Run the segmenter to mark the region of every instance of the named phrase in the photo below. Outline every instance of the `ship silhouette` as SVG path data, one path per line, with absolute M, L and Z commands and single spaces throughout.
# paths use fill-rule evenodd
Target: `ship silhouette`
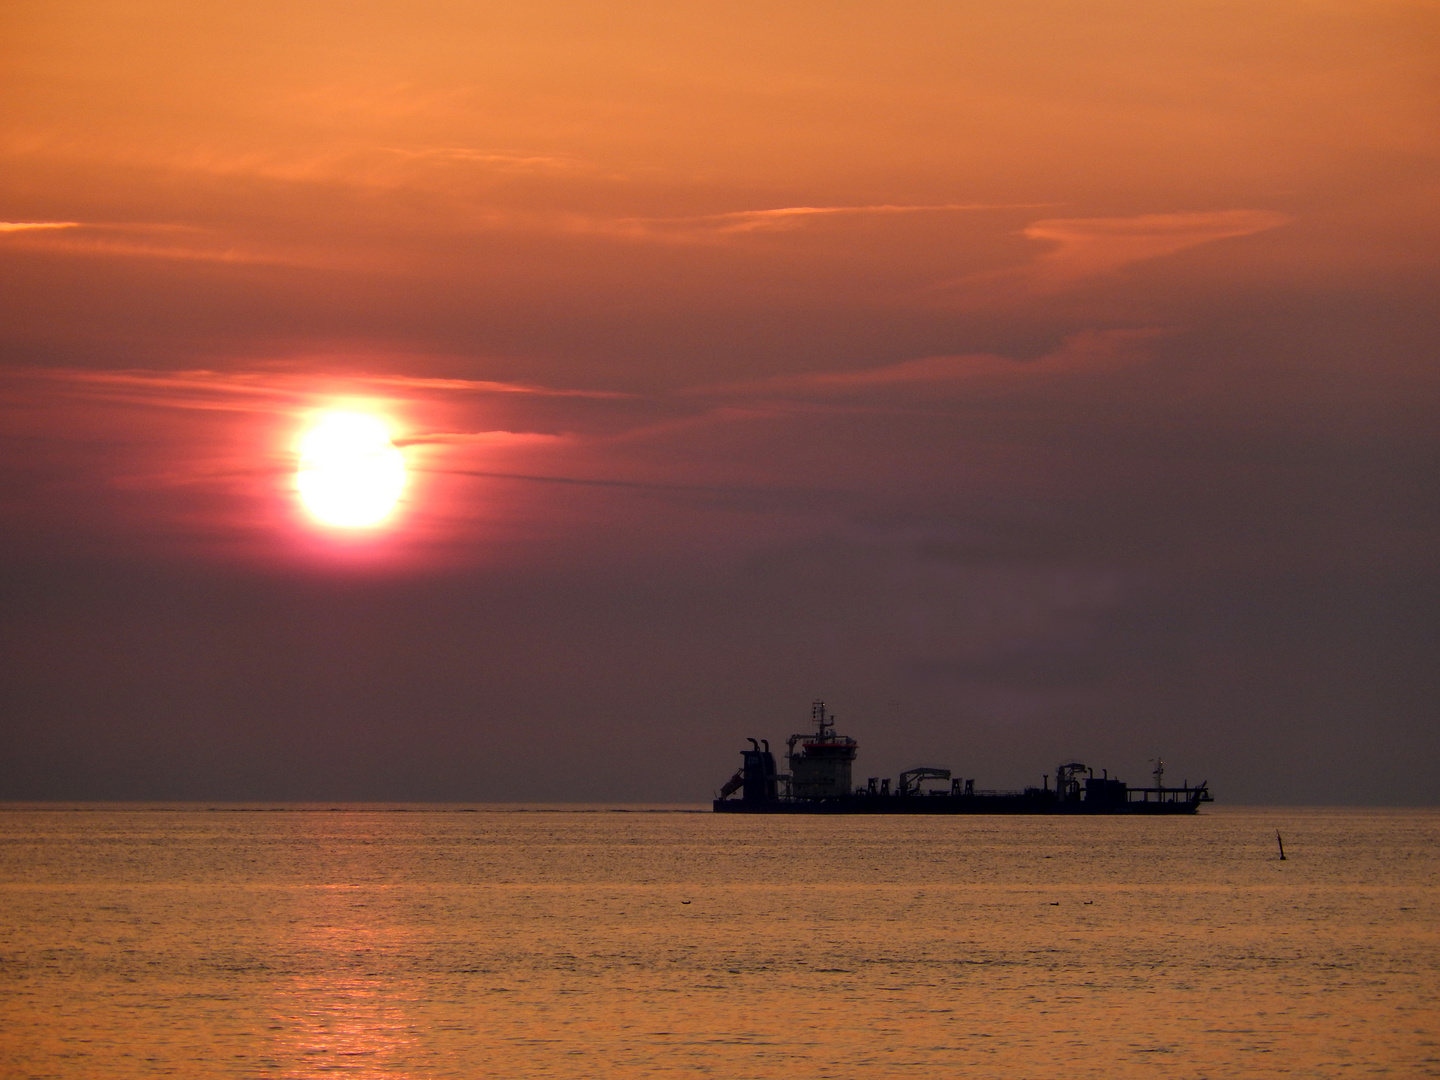
M 902 772 L 893 787 L 889 778 L 871 777 L 862 787 L 853 785 L 851 769 L 859 748 L 855 739 L 838 734 L 823 700 L 812 704 L 813 733 L 790 735 L 785 756 L 790 772 L 780 773 L 768 740 L 749 739 L 752 749 L 742 751 L 743 765 L 723 786 L 713 804 L 714 812 L 737 813 L 1024 814 L 1195 814 L 1201 803 L 1213 801 L 1206 781 L 1197 786 L 1163 787 L 1163 762 L 1157 758 L 1153 787 L 1132 787 L 1075 761 L 1057 765 L 1053 786 L 1047 773 L 1040 786 L 1011 791 L 976 789 L 974 780 L 953 777 L 949 768 L 922 765 Z

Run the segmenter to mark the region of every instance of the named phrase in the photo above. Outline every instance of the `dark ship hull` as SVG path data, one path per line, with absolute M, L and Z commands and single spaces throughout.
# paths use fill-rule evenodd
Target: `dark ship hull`
M 1003 793 L 954 796 L 947 793 L 906 796 L 891 795 L 871 797 L 859 794 L 831 799 L 808 800 L 788 799 L 747 803 L 742 799 L 715 799 L 712 810 L 723 813 L 800 814 L 928 814 L 932 815 L 987 814 L 1033 815 L 1037 814 L 1110 815 L 1125 814 L 1144 815 L 1195 814 L 1202 802 L 1213 801 L 1203 786 L 1199 788 L 1162 789 L 1165 801 L 1130 801 L 1112 804 L 1070 802 L 1029 796 L 1024 793 Z
M 1157 762 L 1154 787 L 1134 788 L 1103 773 L 1099 778 L 1082 763 L 1070 762 L 1057 767 L 1052 788 L 1048 773 L 1041 787 L 1014 791 L 975 790 L 974 781 L 952 778 L 948 768 L 918 767 L 901 774 L 893 790 L 889 779 L 870 778 L 864 788 L 851 785 L 851 765 L 858 749 L 854 739 L 837 735 L 823 702 L 816 701 L 811 714 L 817 726 L 816 734 L 790 736 L 786 758 L 791 772 L 779 773 L 768 743 L 750 739 L 753 749 L 742 751 L 743 767 L 728 781 L 712 805 L 716 813 L 769 814 L 861 814 L 1160 815 L 1195 814 L 1202 803 L 1213 801 L 1206 784 L 1163 787 L 1163 762 Z M 925 783 L 950 781 L 949 790 L 924 790 Z

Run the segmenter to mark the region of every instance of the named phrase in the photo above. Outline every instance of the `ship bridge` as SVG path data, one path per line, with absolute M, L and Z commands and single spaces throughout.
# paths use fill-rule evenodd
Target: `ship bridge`
M 843 798 L 852 792 L 852 763 L 856 756 L 858 745 L 854 739 L 835 734 L 834 717 L 827 713 L 823 700 L 815 700 L 812 705 L 812 719 L 817 726 L 814 734 L 794 734 L 787 741 L 791 797 L 801 799 Z

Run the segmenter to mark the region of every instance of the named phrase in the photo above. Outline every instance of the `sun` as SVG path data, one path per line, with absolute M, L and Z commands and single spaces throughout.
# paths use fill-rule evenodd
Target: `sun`
M 407 481 L 403 456 L 393 443 L 387 424 L 380 417 L 363 412 L 329 411 L 319 414 L 301 439 L 297 484 L 301 500 L 312 516 L 328 525 L 345 528 L 363 528 L 379 524 L 391 514 Z

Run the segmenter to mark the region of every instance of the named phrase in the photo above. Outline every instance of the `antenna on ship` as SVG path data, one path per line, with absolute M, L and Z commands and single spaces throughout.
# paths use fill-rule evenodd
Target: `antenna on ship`
M 832 728 L 833 716 L 827 716 L 825 702 L 820 699 L 815 699 L 812 703 L 812 718 L 817 726 L 817 737 L 823 741 L 832 732 L 826 729 Z

